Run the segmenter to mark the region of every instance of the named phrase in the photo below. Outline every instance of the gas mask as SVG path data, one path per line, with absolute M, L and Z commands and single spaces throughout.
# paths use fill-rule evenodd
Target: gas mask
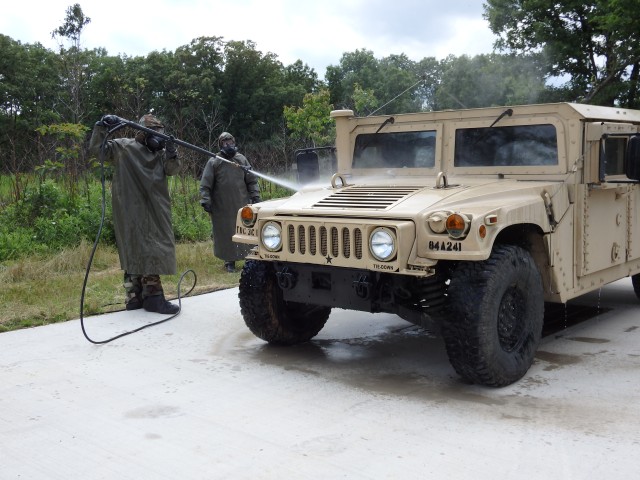
M 221 148 L 221 151 L 223 155 L 223 156 L 229 159 L 233 158 L 235 155 L 237 151 L 237 147 L 234 145 L 226 145 Z
M 164 138 L 157 135 L 151 134 L 147 134 L 145 137 L 145 144 L 152 152 L 156 152 L 161 150 L 165 148 L 166 142 Z
M 136 140 L 147 147 L 151 151 L 154 153 L 164 149 L 166 145 L 166 139 L 151 132 L 141 132 L 136 135 Z M 145 115 L 140 119 L 139 124 L 145 127 L 156 131 L 161 134 L 164 134 L 164 124 L 156 117 L 151 113 Z

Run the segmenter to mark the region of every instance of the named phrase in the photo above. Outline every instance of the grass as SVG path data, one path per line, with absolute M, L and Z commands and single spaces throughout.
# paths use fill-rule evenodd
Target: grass
M 0 332 L 32 327 L 80 318 L 80 302 L 87 264 L 90 256 L 92 245 L 83 242 L 79 247 L 67 249 L 55 254 L 32 257 L 0 264 Z M 238 286 L 239 270 L 235 273 L 226 273 L 223 269 L 223 262 L 212 255 L 212 243 L 208 242 L 178 244 L 176 249 L 179 274 L 161 277 L 167 299 L 177 299 L 178 280 L 185 271 L 193 270 L 197 277 L 197 283 L 190 296 Z M 117 249 L 107 246 L 99 246 L 95 254 L 87 282 L 84 303 L 84 315 L 88 316 L 124 309 L 123 273 L 120 269 Z M 182 297 L 190 290 L 194 280 L 193 274 L 186 274 L 180 290 Z

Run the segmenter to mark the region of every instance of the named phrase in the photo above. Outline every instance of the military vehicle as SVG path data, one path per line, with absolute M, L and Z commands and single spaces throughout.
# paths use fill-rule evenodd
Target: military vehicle
M 640 111 L 570 103 L 558 103 L 359 117 L 349 110 L 335 110 L 337 170 L 329 185 L 310 184 L 289 197 L 244 207 L 238 214 L 234 241 L 255 245 L 245 263 L 239 286 L 240 308 L 246 324 L 255 335 L 270 343 L 289 345 L 310 340 L 323 328 L 332 308 L 391 313 L 442 335 L 450 362 L 457 373 L 469 382 L 496 387 L 509 385 L 524 376 L 532 364 L 542 334 L 545 304 L 565 302 L 629 275 L 636 295 L 640 296 Z

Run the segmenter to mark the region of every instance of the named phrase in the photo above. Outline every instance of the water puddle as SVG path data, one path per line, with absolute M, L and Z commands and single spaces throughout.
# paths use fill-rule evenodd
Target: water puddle
M 607 343 L 611 340 L 598 338 L 584 337 L 567 337 L 567 340 L 586 343 L 597 344 Z

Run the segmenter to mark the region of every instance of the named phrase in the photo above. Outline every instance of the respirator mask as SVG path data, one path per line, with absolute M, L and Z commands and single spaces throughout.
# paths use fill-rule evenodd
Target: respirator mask
M 166 140 L 162 137 L 152 134 L 147 134 L 145 137 L 145 144 L 152 152 L 156 152 L 164 149 L 166 145 Z
M 155 134 L 152 132 L 144 131 L 146 132 L 139 132 L 136 136 L 136 140 L 146 146 L 148 149 L 154 153 L 164 149 L 166 145 L 166 139 L 159 135 Z M 139 124 L 160 134 L 164 134 L 164 124 L 156 117 L 151 113 L 145 115 L 140 119 Z
M 221 151 L 224 157 L 229 158 L 229 159 L 234 157 L 238 150 L 236 146 L 234 145 L 224 145 L 221 149 Z

